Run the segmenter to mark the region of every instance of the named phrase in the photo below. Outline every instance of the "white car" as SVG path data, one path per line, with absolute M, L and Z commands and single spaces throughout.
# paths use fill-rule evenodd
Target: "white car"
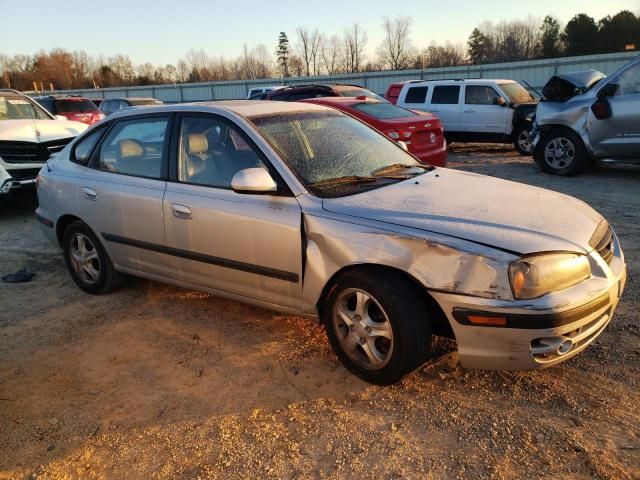
M 531 154 L 531 138 L 530 133 L 537 102 L 523 86 L 513 80 L 491 79 L 456 79 L 452 80 L 418 81 L 404 84 L 397 99 L 397 105 L 408 109 L 425 111 L 435 114 L 442 122 L 448 142 L 468 142 L 513 143 L 517 151 L 525 156 Z
M 80 133 L 87 129 L 87 125 L 83 123 L 59 119 L 49 113 L 37 103 L 28 97 L 14 90 L 2 89 L 0 93 L 0 198 L 5 197 L 23 188 L 34 184 L 39 171 L 52 154 L 59 152 Z

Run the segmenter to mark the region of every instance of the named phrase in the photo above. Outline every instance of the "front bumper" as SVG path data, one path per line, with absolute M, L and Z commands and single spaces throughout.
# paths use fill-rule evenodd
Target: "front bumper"
M 36 181 L 41 165 L 34 167 L 15 169 L 7 169 L 0 165 L 0 197 L 4 197 L 12 195 L 26 189 L 32 189 L 35 187 Z
M 532 300 L 527 304 L 520 301 L 517 308 L 507 302 L 436 292 L 432 294 L 449 319 L 457 342 L 461 364 L 467 368 L 502 370 L 527 370 L 543 368 L 557 364 L 578 354 L 597 338 L 609 323 L 622 295 L 626 280 L 626 265 L 616 237 L 616 254 L 608 265 L 595 251 L 590 254 L 591 260 L 599 266 L 603 276 L 590 280 L 579 286 L 562 293 L 555 299 L 544 298 Z M 492 321 L 505 320 L 502 325 L 475 325 L 465 319 L 468 314 L 488 316 Z

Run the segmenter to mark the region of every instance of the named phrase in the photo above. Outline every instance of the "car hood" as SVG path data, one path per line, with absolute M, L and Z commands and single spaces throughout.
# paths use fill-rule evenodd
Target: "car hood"
M 46 142 L 57 139 L 74 137 L 85 130 L 89 126 L 83 123 L 71 121 L 59 120 L 2 120 L 0 123 L 0 140 L 9 141 Z M 36 131 L 40 133 L 38 138 Z
M 324 199 L 323 208 L 328 211 L 345 215 L 383 222 L 464 239 L 518 254 L 527 254 L 546 251 L 573 251 L 585 253 L 590 251 L 589 241 L 603 217 L 585 203 L 572 197 L 544 189 L 467 172 L 439 168 L 420 176 L 385 187 L 345 197 Z
M 564 102 L 571 98 L 584 93 L 590 89 L 593 85 L 606 77 L 604 73 L 594 70 L 587 70 L 589 71 L 575 72 L 555 75 L 551 77 L 541 91 L 545 101 L 556 102 Z

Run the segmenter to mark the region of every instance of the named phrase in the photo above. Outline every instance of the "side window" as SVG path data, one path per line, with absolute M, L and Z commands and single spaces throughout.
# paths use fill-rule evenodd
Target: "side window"
M 497 105 L 497 100 L 500 96 L 495 89 L 489 86 L 473 85 L 467 85 L 465 91 L 465 104 L 472 105 Z
M 288 92 L 284 92 L 286 93 L 275 94 L 270 97 L 270 100 L 279 101 L 285 101 L 287 100 L 289 95 Z
M 155 117 L 135 120 L 130 120 L 118 122 L 109 133 L 102 145 L 100 151 L 98 167 L 101 170 L 122 174 L 154 178 L 161 178 L 164 145 L 168 119 Z
M 326 96 L 319 92 L 318 92 L 311 90 L 307 90 L 309 91 L 304 91 L 290 94 L 288 100 L 290 101 L 294 101 L 312 98 L 316 98 Z
M 409 88 L 405 97 L 405 103 L 425 103 L 428 91 L 428 87 L 424 86 L 420 87 L 413 87 Z
M 112 102 L 110 100 L 106 100 L 101 103 L 100 108 L 103 112 L 108 113 L 112 112 L 111 111 L 111 106 Z
M 640 64 L 630 68 L 620 75 L 617 81 L 618 87 L 616 94 L 616 96 L 621 96 L 632 95 L 640 93 Z
M 248 168 L 265 167 L 259 156 L 239 129 L 223 120 L 212 117 L 183 117 L 180 127 L 178 159 L 178 181 L 219 188 L 230 189 L 233 176 L 239 171 Z
M 440 85 L 434 87 L 431 102 L 431 104 L 459 104 L 459 99 L 460 85 Z
M 81 140 L 76 145 L 74 148 L 73 157 L 73 161 L 82 165 L 87 165 L 90 159 L 93 150 L 104 132 L 105 128 L 99 128 Z

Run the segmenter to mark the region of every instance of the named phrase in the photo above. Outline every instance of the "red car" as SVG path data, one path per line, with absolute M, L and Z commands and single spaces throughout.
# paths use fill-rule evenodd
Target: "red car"
M 404 85 L 408 83 L 420 82 L 422 80 L 409 80 L 407 81 L 397 82 L 389 85 L 384 95 L 385 99 L 393 104 L 396 104 L 401 90 Z
M 99 110 L 95 103 L 90 99 L 78 96 L 64 96 L 48 95 L 34 98 L 37 102 L 54 115 L 64 116 L 69 120 L 76 121 L 92 125 L 105 117 L 104 113 Z
M 362 96 L 358 97 L 327 97 L 302 100 L 304 102 L 328 106 L 340 110 L 357 118 L 380 131 L 395 141 L 401 141 L 406 144 L 408 151 L 424 163 L 439 166 L 445 166 L 447 157 L 446 143 L 441 122 L 435 115 L 429 113 L 409 110 L 387 103 Z

